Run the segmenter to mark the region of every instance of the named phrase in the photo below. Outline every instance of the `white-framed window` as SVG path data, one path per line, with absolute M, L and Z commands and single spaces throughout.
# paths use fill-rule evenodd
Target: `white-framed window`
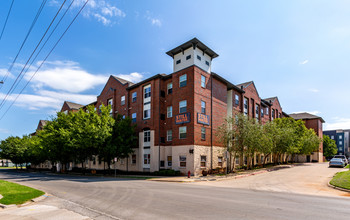
M 218 167 L 222 167 L 223 165 L 223 157 L 218 157 Z
M 135 123 L 136 123 L 136 121 L 137 113 L 132 113 L 132 122 Z
M 206 102 L 205 101 L 201 101 L 201 112 L 202 114 L 206 114 Z
M 235 94 L 235 105 L 238 106 L 239 104 L 239 95 Z
M 151 86 L 149 85 L 147 86 L 145 86 L 144 89 L 144 97 L 145 99 L 149 97 L 151 97 Z
M 201 140 L 205 140 L 206 138 L 206 128 L 205 127 L 201 127 Z
M 167 86 L 167 92 L 168 94 L 172 94 L 173 84 L 172 83 L 168 83 Z
M 144 164 L 150 164 L 150 154 L 144 154 Z
M 144 111 L 143 118 L 145 119 L 149 119 L 150 117 L 150 112 L 151 114 L 150 109 L 150 103 L 145 103 L 144 106 Z
M 342 138 L 342 136 L 340 134 L 339 137 L 340 141 Z
M 333 136 L 332 134 L 331 139 L 334 139 L 334 135 Z
M 265 117 L 264 116 L 264 108 L 261 108 L 260 113 L 261 111 L 261 118 Z
M 248 115 L 248 101 L 249 103 L 248 99 L 249 98 L 244 98 L 244 115 Z
M 167 130 L 167 141 L 172 141 L 172 130 Z
M 179 138 L 182 139 L 186 139 L 187 137 L 187 127 L 185 126 L 181 127 L 179 127 Z
M 151 137 L 150 130 L 146 130 L 145 132 L 144 130 L 144 142 L 150 142 Z
M 201 166 L 202 167 L 206 167 L 206 156 L 201 156 L 200 160 L 201 159 L 200 161 L 202 162 L 200 162 Z
M 206 77 L 203 75 L 201 75 L 201 87 L 204 88 L 206 87 Z
M 255 115 L 256 119 L 259 119 L 259 106 L 257 103 L 255 106 Z
M 269 115 L 269 108 L 267 106 L 265 110 L 265 115 Z
M 179 156 L 180 167 L 182 168 L 186 168 L 186 156 Z
M 113 99 L 108 99 L 107 104 L 108 102 L 108 106 L 109 104 L 111 108 L 110 111 L 110 115 L 114 114 L 113 113 Z
M 121 105 L 125 105 L 125 96 L 122 96 L 121 99 Z
M 137 92 L 133 92 L 132 95 L 132 102 L 136 102 L 137 98 Z
M 167 118 L 171 118 L 172 116 L 172 106 L 168 106 L 167 109 Z
M 183 113 L 187 112 L 187 100 L 182 100 L 184 101 L 180 101 L 179 104 L 179 112 L 180 114 Z
M 187 85 L 187 74 L 184 74 L 180 76 L 179 79 L 179 87 L 183 87 Z
M 339 141 L 339 145 L 342 145 L 342 141 Z

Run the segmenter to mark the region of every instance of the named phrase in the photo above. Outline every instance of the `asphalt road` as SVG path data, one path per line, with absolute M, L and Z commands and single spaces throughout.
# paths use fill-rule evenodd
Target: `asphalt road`
M 16 173 L 0 169 L 0 179 L 17 182 L 46 191 L 53 196 L 38 203 L 47 203 L 65 207 L 70 210 L 95 219 L 110 219 L 114 218 L 127 219 L 294 219 L 348 219 L 350 215 L 350 199 L 346 197 L 329 197 L 297 194 L 285 192 L 276 192 L 227 187 L 220 187 L 181 183 L 171 183 L 136 180 L 118 179 L 94 177 L 79 177 L 52 175 L 33 173 Z

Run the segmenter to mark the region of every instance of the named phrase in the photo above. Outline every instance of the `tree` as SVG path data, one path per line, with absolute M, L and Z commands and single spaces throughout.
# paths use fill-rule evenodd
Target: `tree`
M 337 146 L 335 140 L 333 140 L 327 135 L 323 135 L 323 155 L 327 158 L 328 158 L 332 157 L 337 154 Z
M 5 139 L 6 140 L 1 141 L 0 147 L 1 151 L 0 152 L 0 157 L 5 158 L 3 159 L 8 159 L 12 161 L 12 163 L 16 164 L 16 170 L 19 164 L 21 164 L 25 163 L 25 159 L 24 155 L 26 150 L 21 138 L 17 136 L 15 137 L 11 136 Z

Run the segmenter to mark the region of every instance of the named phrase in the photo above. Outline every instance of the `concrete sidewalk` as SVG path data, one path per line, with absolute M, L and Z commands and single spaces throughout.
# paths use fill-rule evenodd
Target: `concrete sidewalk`
M 149 179 L 147 180 L 150 181 L 171 182 L 178 182 L 187 183 L 191 182 L 212 181 L 221 181 L 226 180 L 237 179 L 246 177 L 260 174 L 268 172 L 275 171 L 280 169 L 291 168 L 295 166 L 299 166 L 304 164 L 294 164 L 292 165 L 279 165 L 267 168 L 263 168 L 256 170 L 251 170 L 241 171 L 236 173 L 232 173 L 225 175 L 218 175 L 196 176 L 191 176 L 189 179 L 187 176 L 175 177 L 160 177 Z

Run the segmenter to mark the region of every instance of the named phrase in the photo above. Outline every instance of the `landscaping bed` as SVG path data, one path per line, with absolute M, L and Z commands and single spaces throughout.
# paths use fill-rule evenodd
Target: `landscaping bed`
M 350 171 L 346 171 L 344 172 L 340 172 L 336 174 L 330 182 L 331 185 L 342 188 L 350 190 Z
M 44 192 L 29 187 L 14 183 L 5 181 L 4 180 L 0 180 L 0 193 L 3 197 L 4 198 L 0 199 L 0 203 L 5 205 L 16 204 L 16 205 L 25 203 L 25 202 L 40 196 L 44 194 Z

